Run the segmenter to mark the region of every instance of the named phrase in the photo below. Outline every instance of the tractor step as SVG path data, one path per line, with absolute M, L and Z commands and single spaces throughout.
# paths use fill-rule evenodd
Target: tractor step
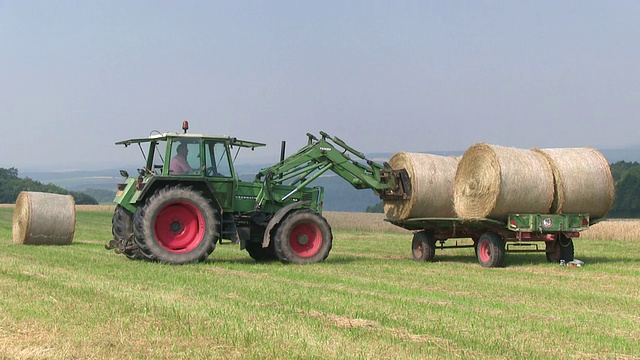
M 235 219 L 231 213 L 223 213 L 222 220 L 221 233 L 221 237 L 219 242 L 222 244 L 223 239 L 231 240 L 231 244 L 235 244 L 239 243 L 239 237 L 235 221 Z

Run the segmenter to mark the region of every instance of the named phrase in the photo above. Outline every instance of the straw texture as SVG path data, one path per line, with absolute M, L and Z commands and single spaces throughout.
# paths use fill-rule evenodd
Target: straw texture
M 391 220 L 404 220 L 408 218 L 435 217 L 451 217 L 455 216 L 453 209 L 453 182 L 459 158 L 416 153 L 398 152 L 388 161 L 392 168 L 397 169 L 403 168 L 407 170 L 411 182 L 412 192 L 411 198 L 406 200 L 384 200 L 384 210 L 387 218 Z
M 75 229 L 75 202 L 72 196 L 35 192 L 29 192 L 23 191 L 18 195 L 14 209 L 13 220 L 13 242 L 19 244 L 42 245 L 68 245 L 72 243 Z
M 457 216 L 466 220 L 484 218 L 491 218 L 499 220 L 505 220 L 508 214 L 519 213 L 548 213 L 554 197 L 554 188 L 553 175 L 550 165 L 540 153 L 532 151 L 482 143 L 478 143 L 470 147 L 463 155 L 458 165 L 455 177 L 454 188 L 454 205 Z
M 589 213 L 591 219 L 604 217 L 611 207 L 614 199 L 614 183 L 609 164 L 601 153 L 594 149 L 586 148 L 535 149 L 532 149 L 543 155 L 548 162 L 552 169 L 555 181 L 555 195 L 550 212 L 560 214 L 583 213 Z

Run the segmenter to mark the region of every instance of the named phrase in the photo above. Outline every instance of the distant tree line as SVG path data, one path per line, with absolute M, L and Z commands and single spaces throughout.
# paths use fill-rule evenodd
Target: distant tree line
M 92 197 L 97 200 L 101 204 L 108 203 L 112 203 L 117 192 L 115 185 L 113 190 L 100 189 L 90 188 L 86 188 L 80 191 Z
M 7 169 L 3 168 L 0 168 L 0 203 L 14 203 L 21 191 L 27 191 L 51 193 L 66 195 L 72 195 L 76 204 L 90 204 L 88 205 L 98 204 L 97 200 L 91 196 L 82 192 L 70 191 L 52 184 L 42 184 L 41 182 L 27 178 L 22 179 L 18 176 L 19 174 L 18 169 L 12 167 Z
M 629 218 L 640 217 L 640 164 L 637 162 L 630 162 L 620 161 L 610 165 L 615 185 L 615 196 L 613 206 L 606 217 Z
M 384 211 L 384 204 L 382 201 L 372 206 L 367 206 L 366 211 L 368 213 L 383 213 Z
M 606 217 L 615 218 L 633 218 L 640 217 L 640 164 L 637 162 L 630 162 L 620 161 L 609 165 L 610 166 L 615 186 L 615 193 L 614 202 L 611 209 Z M 366 212 L 379 213 L 384 212 L 383 207 L 383 201 L 366 208 Z

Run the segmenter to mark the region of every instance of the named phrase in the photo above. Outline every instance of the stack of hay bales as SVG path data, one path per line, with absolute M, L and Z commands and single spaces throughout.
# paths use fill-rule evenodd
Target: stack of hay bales
M 608 161 L 597 150 L 588 148 L 538 149 L 522 149 L 479 143 L 468 148 L 461 158 L 403 152 L 396 153 L 389 162 L 393 169 L 406 169 L 411 183 L 412 191 L 411 198 L 404 200 L 384 200 L 384 208 L 387 219 L 394 221 L 401 221 L 412 218 L 440 217 L 445 218 L 459 217 L 464 220 L 488 218 L 504 221 L 509 214 L 523 213 L 538 214 L 570 214 L 574 213 L 589 214 L 592 220 L 606 215 L 613 203 L 614 185 Z
M 13 217 L 13 242 L 18 244 L 41 245 L 68 245 L 72 243 L 75 230 L 75 202 L 72 196 L 37 192 L 29 192 L 23 191 L 17 196 Z
M 411 182 L 412 196 L 406 200 L 384 200 L 384 210 L 387 218 L 394 221 L 400 221 L 410 218 L 433 217 L 454 217 L 453 202 L 453 182 L 458 162 L 458 158 L 450 156 L 442 156 L 418 153 L 398 152 L 388 161 L 393 169 L 406 169 Z
M 525 150 L 480 143 L 470 147 L 462 156 L 456 173 L 454 187 L 454 205 L 457 216 L 466 220 L 485 218 L 504 220 L 507 215 L 515 213 L 564 214 L 575 213 L 590 214 L 591 219 L 603 217 L 612 205 L 614 193 L 614 185 L 609 165 L 604 157 L 596 150 L 588 148 L 544 149 Z

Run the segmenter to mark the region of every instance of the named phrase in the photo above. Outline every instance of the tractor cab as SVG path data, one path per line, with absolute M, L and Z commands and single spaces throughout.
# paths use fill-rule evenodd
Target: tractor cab
M 236 176 L 233 166 L 233 161 L 240 148 L 253 148 L 265 146 L 263 143 L 241 140 L 225 135 L 184 134 L 167 132 L 168 133 L 155 133 L 146 138 L 137 138 L 116 142 L 117 145 L 123 145 L 127 147 L 133 144 L 137 144 L 146 160 L 144 168 L 138 171 L 146 176 L 181 177 L 215 177 L 232 178 Z M 149 144 L 145 150 L 143 144 Z M 231 154 L 235 149 L 235 154 Z
M 126 178 L 124 183 L 118 185 L 118 192 L 114 201 L 131 211 L 135 213 L 136 203 L 145 199 L 162 187 L 183 184 L 214 194 L 220 209 L 232 209 L 234 201 L 233 190 L 238 181 L 238 177 L 234 170 L 233 161 L 241 148 L 253 148 L 265 146 L 263 143 L 241 140 L 225 135 L 211 135 L 186 133 L 186 128 L 184 133 L 168 132 L 164 133 L 154 132 L 146 138 L 137 138 L 120 141 L 115 143 L 127 147 L 134 144 L 138 145 L 145 161 L 143 168 L 138 168 L 138 177 L 130 177 L 128 173 L 122 170 L 121 174 Z

